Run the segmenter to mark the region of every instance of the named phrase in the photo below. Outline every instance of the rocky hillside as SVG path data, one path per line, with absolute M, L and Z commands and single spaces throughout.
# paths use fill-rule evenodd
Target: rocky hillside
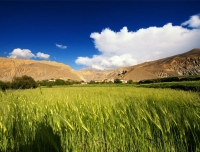
M 100 81 L 113 81 L 117 78 L 127 80 L 132 80 L 136 82 L 142 80 L 162 77 L 188 75 L 195 75 L 200 74 L 200 49 L 196 48 L 188 52 L 181 54 L 149 62 L 146 62 L 138 65 L 108 70 L 103 71 L 91 68 L 88 68 L 77 71 L 73 71 L 70 67 L 61 63 L 46 61 L 25 60 L 21 59 L 0 58 L 0 80 L 7 81 L 11 81 L 14 76 L 20 76 L 25 75 L 32 76 L 36 80 L 54 79 L 61 78 L 65 80 L 69 79 L 74 80 L 79 80 L 89 81 L 93 80 Z
M 110 70 L 100 71 L 92 69 L 84 69 L 80 71 L 79 70 L 79 75 L 81 75 L 84 79 L 88 81 L 93 80 L 112 80 L 117 78 L 127 80 L 133 79 L 131 80 L 136 81 L 140 81 L 140 80 L 156 78 L 162 77 L 188 75 L 193 75 L 200 74 L 200 49 L 196 48 L 188 52 L 170 57 L 165 58 L 158 60 L 143 63 L 138 65 L 128 67 L 113 69 L 115 70 Z
M 13 77 L 18 76 L 27 75 L 32 77 L 36 80 L 41 80 L 52 79 L 58 79 L 60 78 L 65 80 L 69 79 L 74 80 L 81 80 L 75 71 L 74 71 L 68 66 L 61 63 L 46 61 L 40 61 L 30 60 L 18 59 L 4 58 L 0 58 L 0 80 L 5 81 L 11 81 Z

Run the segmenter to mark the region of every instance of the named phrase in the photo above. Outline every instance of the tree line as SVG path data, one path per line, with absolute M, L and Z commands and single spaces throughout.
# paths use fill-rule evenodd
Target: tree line
M 24 75 L 20 77 L 14 77 L 12 81 L 10 82 L 5 82 L 0 80 L 0 90 L 4 91 L 8 89 L 33 89 L 39 87 L 37 86 L 42 86 L 51 87 L 57 85 L 68 85 L 79 84 L 83 82 L 84 81 L 78 81 L 67 79 L 69 80 L 58 79 L 44 80 L 40 81 L 36 81 L 30 76 Z M 121 83 L 123 82 L 119 79 L 115 79 L 114 82 L 110 81 L 111 82 L 100 82 L 103 83 Z M 99 82 L 91 81 L 87 83 L 90 84 L 99 84 Z M 128 84 L 132 84 L 133 82 L 132 80 L 128 80 L 127 82 Z
M 68 80 L 66 81 L 61 79 L 57 79 L 50 81 L 48 80 L 36 81 L 30 76 L 24 75 L 20 77 L 14 77 L 12 81 L 10 82 L 8 82 L 0 81 L 0 90 L 4 91 L 8 89 L 31 89 L 31 88 L 33 89 L 39 87 L 37 86 L 42 86 L 51 87 L 55 85 L 69 85 L 82 83 L 78 81 Z
M 139 84 L 145 84 L 152 83 L 167 82 L 173 82 L 188 81 L 196 81 L 200 80 L 200 76 L 198 75 L 193 75 L 191 76 L 181 76 L 167 77 L 161 78 L 151 79 L 143 80 L 139 81 Z

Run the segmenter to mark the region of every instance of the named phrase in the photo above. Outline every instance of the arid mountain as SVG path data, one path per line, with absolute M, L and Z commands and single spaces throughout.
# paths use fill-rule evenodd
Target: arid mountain
M 68 66 L 61 63 L 54 62 L 48 61 L 38 61 L 32 60 L 18 59 L 4 58 L 0 58 L 0 80 L 5 81 L 11 81 L 15 76 L 19 77 L 17 76 L 27 75 L 32 77 L 36 80 L 41 80 L 52 79 L 60 79 L 60 78 L 65 80 L 69 79 L 74 80 L 81 80 L 75 71 L 74 71 Z
M 0 80 L 7 81 L 11 81 L 14 76 L 20 76 L 25 75 L 32 76 L 36 80 L 54 79 L 61 78 L 65 80 L 69 79 L 73 80 L 77 80 L 92 81 L 90 80 L 99 81 L 112 81 L 117 78 L 125 80 L 132 80 L 136 82 L 142 80 L 162 77 L 188 75 L 195 75 L 200 74 L 200 49 L 196 48 L 188 52 L 165 58 L 149 62 L 147 62 L 137 65 L 133 66 L 101 71 L 96 69 L 90 68 L 83 69 L 78 71 L 74 71 L 68 66 L 64 64 L 55 62 L 47 61 L 41 61 L 18 59 L 4 58 L 0 58 Z
M 115 70 L 110 70 L 100 71 L 92 69 L 83 69 L 77 73 L 81 76 L 87 81 L 94 80 L 104 80 L 108 81 L 113 80 L 117 78 L 127 80 L 140 81 L 140 80 L 156 78 L 162 77 L 188 75 L 193 75 L 200 74 L 200 49 L 196 48 L 188 52 L 165 58 L 149 62 L 147 62 L 137 65 L 128 67 L 113 69 Z

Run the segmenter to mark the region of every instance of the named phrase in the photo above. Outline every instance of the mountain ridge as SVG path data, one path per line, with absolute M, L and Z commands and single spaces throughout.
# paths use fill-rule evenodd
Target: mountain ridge
M 117 78 L 120 79 L 130 80 L 130 79 L 137 82 L 138 81 L 146 79 L 158 78 L 172 76 L 191 75 L 195 75 L 200 74 L 200 48 L 196 48 L 187 52 L 164 58 L 152 61 L 146 62 L 140 64 L 127 67 L 124 67 L 111 70 L 107 70 L 100 72 L 97 73 L 98 76 L 96 78 L 97 80 L 104 79 L 102 78 L 112 80 Z M 87 77 L 86 73 L 82 74 L 81 72 L 79 73 Z M 92 73 L 90 73 L 89 78 L 91 77 Z M 123 74 L 123 71 L 127 72 Z
M 114 79 L 132 80 L 136 82 L 146 79 L 159 78 L 173 76 L 192 75 L 196 75 L 200 74 L 200 48 L 196 48 L 187 52 L 164 58 L 152 61 L 146 62 L 136 65 L 107 70 L 102 71 L 97 69 L 91 68 L 86 68 L 76 71 L 69 66 L 62 63 L 58 63 L 54 61 L 41 61 L 20 59 L 4 58 L 0 57 L 0 80 L 5 81 L 12 81 L 13 77 L 25 75 L 32 76 L 36 80 L 61 79 L 68 80 L 68 79 L 80 81 L 82 80 L 87 82 L 92 81 L 114 81 Z
M 72 70 L 71 67 L 62 63 L 58 63 L 53 61 L 42 61 L 30 60 L 22 59 L 4 58 L 0 57 L 0 80 L 5 81 L 10 81 L 14 78 L 12 77 L 18 77 L 23 75 L 27 75 L 32 77 L 36 80 L 56 79 L 62 79 L 67 80 L 69 79 L 76 80 L 80 81 L 81 79 L 80 78 L 75 71 Z

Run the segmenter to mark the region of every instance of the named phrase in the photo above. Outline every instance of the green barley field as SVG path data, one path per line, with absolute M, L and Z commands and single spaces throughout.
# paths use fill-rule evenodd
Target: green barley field
M 42 88 L 23 90 L 0 92 L 0 152 L 200 152 L 200 98 L 198 93 L 166 89 L 140 88 L 130 87 L 132 86 L 122 87 L 64 87 Z

